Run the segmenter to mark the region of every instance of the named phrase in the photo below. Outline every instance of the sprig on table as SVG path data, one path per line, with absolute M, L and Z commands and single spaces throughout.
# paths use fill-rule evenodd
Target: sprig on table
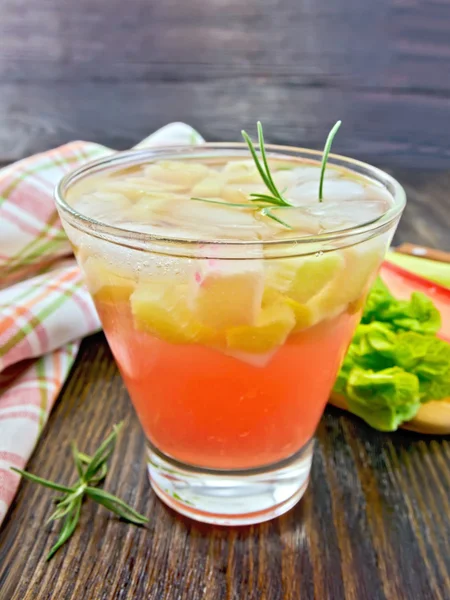
M 108 468 L 107 462 L 114 450 L 118 434 L 123 425 L 123 421 L 113 427 L 113 431 L 102 443 L 92 457 L 80 452 L 72 442 L 72 452 L 78 476 L 76 483 L 69 487 L 48 480 L 16 468 L 11 469 L 27 479 L 41 485 L 62 493 L 56 500 L 56 509 L 48 519 L 48 523 L 60 519 L 64 519 L 58 540 L 47 555 L 47 560 L 51 559 L 57 551 L 71 536 L 75 530 L 80 517 L 83 500 L 87 497 L 104 506 L 124 520 L 136 525 L 141 525 L 148 522 L 148 518 L 140 514 L 119 498 L 97 487 L 106 477 Z
M 279 190 L 274 181 L 268 162 L 265 147 L 264 137 L 262 124 L 259 120 L 257 124 L 259 152 L 261 156 L 261 161 L 258 157 L 255 146 L 246 131 L 241 131 L 242 136 L 248 147 L 256 167 L 269 193 L 249 193 L 249 200 L 262 216 L 268 217 L 289 229 L 293 229 L 290 225 L 273 213 L 273 209 L 291 207 L 295 206 L 290 201 L 283 196 L 284 191 Z M 323 202 L 323 187 L 326 165 L 333 140 L 342 122 L 338 121 L 333 127 L 328 136 L 325 145 L 322 157 L 318 194 L 319 202 Z M 243 208 L 248 208 L 252 204 L 236 203 L 232 203 L 224 201 L 195 197 L 190 199 L 193 200 Z

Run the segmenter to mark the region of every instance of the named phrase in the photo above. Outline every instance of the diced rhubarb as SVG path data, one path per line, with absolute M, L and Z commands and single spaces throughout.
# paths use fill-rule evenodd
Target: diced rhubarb
M 245 326 L 230 328 L 226 333 L 227 347 L 232 350 L 239 350 L 251 353 L 266 353 L 283 344 L 287 337 L 294 327 L 296 322 L 294 311 L 286 304 L 279 303 L 270 305 L 262 310 L 254 326 Z
M 200 323 L 189 310 L 186 303 L 186 287 L 156 281 L 152 282 L 141 283 L 131 296 L 130 301 L 135 325 L 138 330 L 145 331 L 169 342 L 176 343 L 198 343 L 211 344 L 218 343 L 218 336 L 214 331 Z
M 297 302 L 303 304 L 307 302 L 318 293 L 341 272 L 344 265 L 344 260 L 341 254 L 337 252 L 320 254 L 302 258 L 296 258 L 273 261 L 269 268 L 268 283 Z
M 331 316 L 342 309 L 358 300 L 368 288 L 376 273 L 385 253 L 385 240 L 380 237 L 364 242 L 341 251 L 345 260 L 345 266 L 335 279 L 318 295 L 312 301 L 320 313 L 325 317 Z
M 247 260 L 226 260 L 213 258 L 198 260 L 190 285 L 188 305 L 198 321 L 209 327 L 220 329 L 254 324 L 260 311 L 264 287 L 264 272 L 262 260 L 257 259 Z
M 137 282 L 125 272 L 123 272 L 108 264 L 107 261 L 98 257 L 90 256 L 82 262 L 83 272 L 89 291 L 97 301 L 111 302 L 127 301 L 134 290 Z M 81 251 L 78 256 L 81 261 Z
M 309 328 L 317 322 L 318 316 L 311 306 L 297 302 L 290 297 L 273 288 L 266 288 L 264 291 L 262 305 L 264 310 L 265 309 L 274 305 L 286 305 L 293 311 L 295 319 L 295 324 L 292 330 L 293 332 L 297 332 Z

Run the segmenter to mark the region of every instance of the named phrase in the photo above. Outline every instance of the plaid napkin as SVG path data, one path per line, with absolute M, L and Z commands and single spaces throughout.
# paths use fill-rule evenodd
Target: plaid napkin
M 54 187 L 65 173 L 88 161 L 112 154 L 112 150 L 97 144 L 78 141 L 31 157 L 0 170 L 0 525 L 19 486 L 19 476 L 10 470 L 11 466 L 23 468 L 31 454 L 76 356 L 81 338 L 99 329 L 100 325 L 96 311 L 84 284 L 58 217 L 53 198 Z M 173 123 L 163 128 L 141 142 L 137 147 L 178 144 L 195 144 L 204 141 L 191 127 L 182 123 Z

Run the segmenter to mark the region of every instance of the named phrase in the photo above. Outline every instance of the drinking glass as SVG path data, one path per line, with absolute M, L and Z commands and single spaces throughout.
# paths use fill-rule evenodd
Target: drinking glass
M 148 149 L 119 153 L 89 164 L 65 176 L 56 190 L 57 209 L 97 308 L 108 341 L 145 434 L 148 448 L 147 463 L 152 489 L 168 505 L 182 514 L 207 523 L 234 525 L 256 523 L 278 516 L 297 503 L 308 487 L 315 432 L 350 340 L 358 323 L 366 295 L 388 248 L 405 204 L 404 190 L 391 176 L 367 164 L 330 154 L 328 168 L 343 168 L 349 177 L 363 177 L 389 193 L 390 203 L 380 216 L 350 227 L 337 227 L 323 233 L 286 234 L 282 239 L 231 239 L 218 241 L 211 236 L 199 236 L 186 225 L 183 236 L 176 230 L 160 235 L 131 227 L 125 218 L 114 220 L 77 207 L 72 201 L 98 177 L 109 176 L 109 189 L 120 188 L 120 173 L 132 173 L 140 167 L 166 161 L 201 164 L 206 161 L 249 158 L 243 144 L 205 144 L 200 146 Z M 308 165 L 320 165 L 321 153 L 304 149 L 266 145 L 267 156 Z M 287 272 L 296 278 L 297 296 L 289 297 L 270 286 Z M 196 211 L 206 210 L 206 204 L 196 203 Z

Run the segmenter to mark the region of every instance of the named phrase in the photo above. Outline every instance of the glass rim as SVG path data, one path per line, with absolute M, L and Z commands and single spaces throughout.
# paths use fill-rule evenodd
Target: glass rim
M 340 154 L 330 153 L 327 162 L 356 172 L 387 186 L 393 201 L 392 205 L 379 217 L 363 224 L 328 232 L 270 240 L 216 240 L 163 235 L 139 232 L 114 225 L 110 225 L 78 212 L 65 199 L 65 194 L 72 185 L 84 178 L 109 168 L 129 166 L 154 159 L 175 159 L 185 153 L 192 155 L 196 153 L 219 150 L 240 151 L 249 149 L 245 143 L 222 142 L 209 142 L 195 145 L 168 145 L 133 149 L 125 151 L 117 151 L 87 163 L 67 173 L 59 182 L 54 191 L 54 197 L 57 205 L 72 226 L 92 236 L 134 249 L 143 250 L 150 250 L 152 245 L 163 244 L 166 248 L 162 253 L 167 253 L 167 247 L 172 246 L 189 250 L 188 255 L 200 245 L 203 250 L 214 247 L 216 258 L 218 247 L 244 250 L 259 247 L 268 249 L 276 255 L 279 248 L 281 257 L 288 247 L 293 245 L 306 247 L 311 244 L 323 244 L 355 237 L 373 237 L 377 232 L 384 230 L 400 216 L 406 204 L 406 193 L 401 184 L 393 177 L 384 171 L 367 163 Z M 289 157 L 308 158 L 320 162 L 322 158 L 322 151 L 299 147 L 273 144 L 265 144 L 267 154 L 276 153 L 277 158 Z M 234 259 L 240 257 L 233 254 Z M 243 254 L 241 258 L 249 258 Z

